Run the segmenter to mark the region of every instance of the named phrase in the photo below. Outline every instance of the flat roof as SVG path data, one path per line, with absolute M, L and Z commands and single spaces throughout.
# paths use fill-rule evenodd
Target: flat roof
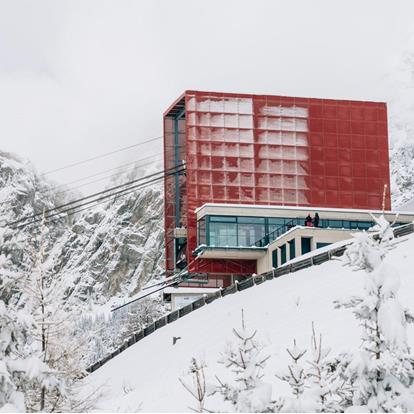
M 339 102 L 346 105 L 358 104 L 365 103 L 363 104 L 382 105 L 386 107 L 386 103 L 381 101 L 362 100 L 339 98 L 328 98 L 292 96 L 268 94 L 257 94 L 247 93 L 227 92 L 205 91 L 195 90 L 185 90 L 180 96 L 173 101 L 163 113 L 164 117 L 175 117 L 179 112 L 185 108 L 185 97 L 189 95 L 210 96 L 208 97 L 223 98 L 229 97 L 238 98 L 255 98 L 259 99 L 272 98 L 279 98 L 283 100 L 293 101 L 298 104 L 307 104 L 311 103 L 318 104 L 331 104 L 333 105 Z
M 198 258 L 229 259 L 252 260 L 257 259 L 264 255 L 267 251 L 267 247 L 249 246 L 212 246 L 200 245 L 194 250 L 193 254 Z
M 218 290 L 220 290 L 220 288 L 209 288 L 189 287 L 168 287 L 164 289 L 164 293 L 169 294 L 174 294 L 172 293 L 179 294 L 206 294 L 214 292 Z
M 307 101 L 310 103 L 329 103 L 333 104 L 338 102 L 342 102 L 348 104 L 356 103 L 361 104 L 361 103 L 376 104 L 380 104 L 386 106 L 386 103 L 382 101 L 362 100 L 355 99 L 341 98 L 328 98 L 314 97 L 292 96 L 273 94 L 258 94 L 248 93 L 226 92 L 205 91 L 195 90 L 185 90 L 183 95 L 188 95 L 192 94 L 199 95 L 208 95 L 216 97 L 231 97 L 250 98 L 254 97 L 259 99 L 268 97 L 275 98 L 280 98 L 288 100 L 295 99 L 304 103 Z

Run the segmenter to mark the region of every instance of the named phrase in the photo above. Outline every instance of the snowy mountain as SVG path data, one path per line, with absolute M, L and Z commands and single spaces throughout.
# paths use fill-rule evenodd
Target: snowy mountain
M 116 297 L 123 298 L 135 293 L 154 276 L 162 272 L 163 251 L 160 247 L 163 241 L 162 214 L 163 210 L 161 185 L 153 185 L 95 206 L 67 219 L 60 219 L 46 224 L 48 231 L 48 237 L 45 256 L 45 269 L 60 286 L 60 294 L 65 295 L 67 304 L 80 305 L 103 304 Z M 33 266 L 33 257 L 38 247 L 34 236 L 40 232 L 40 223 L 18 229 L 14 229 L 6 224 L 51 208 L 77 197 L 66 194 L 64 198 L 54 186 L 38 175 L 31 164 L 10 154 L 0 153 L 0 212 L 2 220 L 0 228 L 0 261 L 3 271 L 30 272 Z M 115 182 L 125 182 L 145 174 L 138 167 L 133 174 L 129 173 L 118 176 Z
M 389 98 L 388 103 L 389 128 L 392 189 L 392 201 L 394 206 L 398 207 L 403 205 L 414 198 L 414 119 L 413 115 L 414 111 L 414 53 L 412 52 L 414 43 L 414 35 L 408 39 L 405 50 L 400 53 L 390 72 L 390 76 L 387 80 Z
M 264 368 L 263 382 L 278 383 L 273 389 L 273 397 L 290 391 L 288 384 L 275 378 L 275 374 L 286 372 L 289 358 L 286 349 L 292 350 L 294 338 L 299 350 L 308 349 L 311 343 L 312 327 L 314 322 L 317 335 L 321 334 L 324 349 L 330 349 L 336 356 L 350 349 L 358 353 L 361 349 L 361 329 L 350 309 L 335 309 L 334 301 L 363 295 L 365 278 L 362 270 L 356 271 L 338 259 L 269 281 L 244 291 L 220 299 L 160 329 L 126 350 L 85 379 L 85 393 L 102 386 L 102 396 L 97 408 L 113 411 L 134 411 L 139 407 L 142 412 L 177 412 L 188 411 L 197 406 L 197 402 L 183 386 L 179 378 L 191 387 L 193 375 L 189 374 L 192 357 L 204 366 L 206 389 L 210 390 L 218 384 L 217 377 L 224 383 L 232 375 L 219 360 L 226 354 L 229 344 L 235 342 L 233 327 L 241 332 L 242 310 L 246 327 L 251 332 L 257 330 L 255 340 L 263 346 L 263 355 L 269 356 Z M 397 268 L 401 281 L 399 296 L 400 302 L 412 310 L 412 295 L 414 284 L 411 270 L 414 265 L 414 257 L 411 253 L 414 248 L 414 236 L 410 235 L 399 243 L 396 248 L 388 253 L 384 262 L 386 266 L 391 265 Z M 205 408 L 212 411 L 226 411 L 230 408 L 214 397 L 206 399 Z M 412 344 L 414 339 L 414 328 L 410 325 L 408 331 L 408 343 Z M 308 366 L 313 354 L 308 350 L 303 363 Z M 398 333 L 395 322 L 389 326 L 394 335 Z M 395 312 L 388 308 L 387 314 L 391 319 Z M 398 286 L 397 278 L 387 288 Z M 173 337 L 180 337 L 174 345 Z M 314 411 L 308 407 L 305 411 Z

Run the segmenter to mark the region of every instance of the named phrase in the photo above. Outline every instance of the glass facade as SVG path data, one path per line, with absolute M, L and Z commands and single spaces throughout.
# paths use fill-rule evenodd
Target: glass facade
M 164 113 L 164 147 L 165 169 L 172 168 L 184 161 L 186 165 L 186 173 L 167 176 L 165 180 L 165 237 L 167 274 L 173 271 L 176 252 L 185 247 L 190 271 L 198 272 L 243 274 L 255 271 L 255 263 L 247 261 L 234 262 L 223 260 L 219 263 L 201 259 L 193 260 L 191 254 L 197 245 L 197 223 L 195 209 L 206 203 L 221 203 L 334 207 L 361 209 L 381 209 L 384 184 L 389 185 L 389 169 L 386 107 L 385 103 L 207 92 L 187 91 Z M 237 235 L 237 242 L 247 245 L 263 231 L 261 223 L 245 223 Z M 227 226 L 227 236 L 217 224 L 215 236 L 218 243 L 234 242 L 233 226 Z M 177 246 L 173 232 L 178 225 L 187 228 L 187 246 Z M 390 199 L 388 191 L 385 208 L 390 209 Z M 281 227 L 275 222 L 273 229 Z
M 203 245 L 214 247 L 264 247 L 286 232 L 290 229 L 298 225 L 304 226 L 304 218 L 276 218 L 229 216 L 211 216 L 207 215 L 198 222 L 198 246 Z M 340 220 L 320 219 L 319 228 L 359 229 L 362 230 L 367 230 L 375 224 L 370 221 Z M 290 251 L 293 253 L 295 248 L 293 239 Z M 290 253 L 290 259 L 292 259 L 292 253 Z

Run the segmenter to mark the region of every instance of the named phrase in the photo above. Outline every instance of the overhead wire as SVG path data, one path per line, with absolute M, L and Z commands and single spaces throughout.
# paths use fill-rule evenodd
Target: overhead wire
M 135 179 L 125 183 L 100 191 L 66 203 L 60 205 L 29 216 L 26 216 L 7 224 L 12 225 L 17 224 L 20 222 L 25 221 L 29 219 L 35 218 L 44 214 L 48 214 L 48 213 L 68 206 L 104 194 L 118 189 L 138 182 L 146 178 L 149 178 L 163 171 L 158 171 L 149 175 Z M 173 167 L 169 169 L 170 170 L 178 167 Z M 168 170 L 164 170 L 164 171 L 168 171 Z
M 187 267 L 178 273 L 163 281 L 142 289 L 142 291 L 155 287 L 162 286 L 145 294 L 129 301 L 112 309 L 111 308 L 111 312 L 119 311 L 118 310 L 130 305 L 138 301 L 143 299 L 148 296 L 165 289 L 168 287 L 173 286 L 182 281 L 184 275 L 188 273 Z
M 127 146 L 113 151 L 96 156 L 76 162 L 67 165 L 51 170 L 44 172 L 42 176 L 51 174 L 60 171 L 71 168 L 99 159 L 106 157 L 113 154 L 125 151 L 129 149 L 144 145 L 144 144 L 156 141 L 163 138 L 163 136 L 160 136 L 152 138 L 140 142 L 139 143 Z
M 60 191 L 55 194 L 60 195 L 61 195 L 71 191 L 99 182 L 105 180 L 109 178 L 115 177 L 119 174 L 125 173 L 129 170 L 121 170 L 121 171 L 114 174 L 108 175 L 98 179 L 91 181 L 85 183 L 75 187 L 68 188 L 62 191 Z M 129 171 L 131 172 L 136 169 L 150 165 L 154 163 L 157 159 L 156 157 L 153 161 L 138 165 L 137 165 Z M 146 159 L 153 158 L 155 157 L 146 157 Z M 158 159 L 160 159 L 159 157 L 158 155 Z
M 47 217 L 46 216 L 45 224 L 51 223 L 66 217 L 69 217 L 97 206 L 105 203 L 109 201 L 113 201 L 119 198 L 130 194 L 137 191 L 148 187 L 157 181 L 164 179 L 164 175 L 155 179 L 150 181 L 151 182 L 144 183 L 137 188 L 119 195 L 114 196 L 110 195 L 103 200 L 95 203 L 96 204 L 91 204 L 86 207 L 79 209 L 76 208 L 82 207 L 88 204 L 85 204 L 68 209 L 68 213 L 60 212 L 56 213 Z M 34 223 L 40 222 L 43 219 L 38 219 L 34 221 L 26 224 L 27 226 Z M 51 217 L 57 216 L 60 214 L 64 214 L 64 216 L 56 217 L 51 219 L 47 219 Z M 73 209 L 75 211 L 69 211 Z
M 128 169 L 123 169 L 125 166 L 134 164 L 134 167 L 130 169 L 130 173 L 136 169 L 150 165 L 158 160 L 161 160 L 161 154 L 153 154 L 153 155 L 139 159 L 129 163 L 124 164 L 120 166 L 91 175 L 87 176 L 81 178 L 68 183 L 61 184 L 36 192 L 39 194 L 45 194 L 52 193 L 57 196 L 65 194 L 69 192 L 74 192 L 78 189 L 116 176 L 123 173 L 127 173 Z M 120 171 L 86 183 L 76 186 L 71 187 L 67 187 L 69 184 L 77 182 L 83 181 L 88 178 L 90 178 L 104 174 L 106 172 L 114 171 L 115 170 L 120 170 Z M 13 204 L 16 201 L 12 200 L 7 200 L 0 203 L 0 206 Z M 148 160 L 151 159 L 155 159 L 151 162 L 140 164 L 136 164 L 140 161 Z M 55 191 L 59 188 L 65 188 L 61 191 Z
M 119 174 L 118 172 L 107 176 L 101 179 L 93 181 L 89 183 L 78 186 L 66 188 L 71 184 L 83 181 L 89 178 L 91 178 L 113 171 L 120 170 L 122 171 L 125 167 L 136 164 L 141 161 L 143 161 L 154 158 L 156 159 L 162 157 L 162 154 L 158 153 L 157 154 L 153 154 L 146 157 L 140 158 L 131 162 L 126 163 L 113 168 L 101 171 L 97 173 L 85 176 L 69 182 L 51 186 L 45 189 L 38 191 L 39 194 L 45 194 L 50 193 L 60 188 L 64 188 L 64 190 L 60 192 L 56 192 L 56 194 L 61 194 L 66 193 L 96 182 L 102 181 L 107 178 L 110 178 Z M 1 201 L 0 206 L 13 203 L 13 200 L 6 200 L 2 202 Z M 136 169 L 137 168 L 148 165 L 147 163 L 142 165 L 136 165 Z
M 110 198 L 115 198 L 122 195 L 125 195 L 138 190 L 152 183 L 163 179 L 168 176 L 176 174 L 185 171 L 185 165 L 180 165 L 168 169 L 159 171 L 129 182 L 111 188 L 73 201 L 44 211 L 30 216 L 27 216 L 13 222 L 7 223 L 8 226 L 15 229 L 24 227 L 42 221 L 43 219 L 47 220 L 52 217 L 73 211 L 71 215 L 79 212 L 86 209 L 78 210 L 78 209 L 85 206 L 93 207 L 99 203 L 97 202 L 105 202 Z M 65 207 L 70 207 L 63 210 L 60 210 Z M 99 196 L 97 198 L 90 200 L 92 198 Z M 148 179 L 150 180 L 139 182 Z M 160 173 L 162 175 L 157 177 Z M 86 202 L 79 204 L 84 201 Z

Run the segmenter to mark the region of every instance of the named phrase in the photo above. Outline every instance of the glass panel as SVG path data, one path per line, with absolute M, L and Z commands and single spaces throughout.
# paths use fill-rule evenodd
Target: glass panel
M 236 217 L 230 216 L 209 216 L 210 223 L 211 222 L 228 222 L 235 223 L 236 221 Z
M 251 223 L 260 224 L 264 224 L 265 220 L 264 218 L 260 217 L 238 217 L 238 223 Z
M 206 224 L 205 217 L 198 222 L 198 245 L 205 244 L 206 244 Z
M 237 236 L 236 223 L 216 223 L 212 222 L 209 226 L 210 246 L 223 247 L 237 246 Z
M 344 222 L 341 220 L 327 220 L 328 222 L 328 227 L 335 228 L 343 228 L 344 226 Z
M 239 246 L 249 247 L 254 246 L 256 242 L 262 239 L 265 235 L 265 228 L 264 224 L 238 224 L 238 240 Z

